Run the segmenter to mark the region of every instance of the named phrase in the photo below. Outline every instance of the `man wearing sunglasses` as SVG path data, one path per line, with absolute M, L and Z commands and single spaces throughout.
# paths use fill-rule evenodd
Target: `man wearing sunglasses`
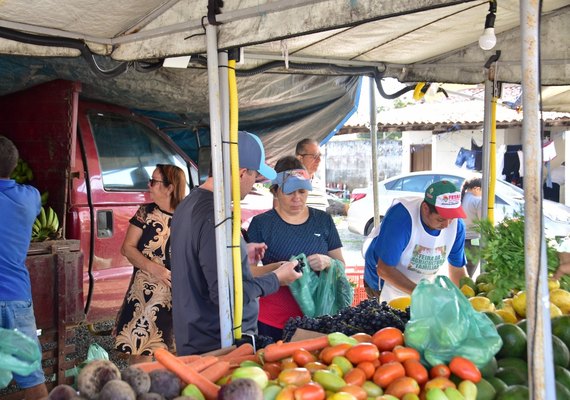
M 214 179 L 210 175 L 202 185 L 194 189 L 177 208 L 172 219 L 171 231 L 173 318 L 177 355 L 199 354 L 220 348 L 220 331 L 216 245 L 215 235 L 216 223 L 214 216 Z M 290 284 L 302 275 L 294 269 L 298 262 L 286 262 L 270 273 L 254 278 L 251 272 L 245 242 L 242 237 L 241 244 L 243 291 L 243 309 L 242 330 L 245 335 L 256 335 L 259 309 L 258 298 L 276 292 L 279 288 Z M 276 177 L 276 171 L 265 164 L 265 155 L 262 143 L 255 135 L 247 132 L 238 132 L 240 192 L 242 199 L 249 193 L 259 174 L 270 180 Z M 260 250 L 263 256 L 265 244 L 250 244 L 253 250 Z
M 309 174 L 311 179 L 312 189 L 309 193 L 307 200 L 307 206 L 319 209 L 325 212 L 329 205 L 326 194 L 326 189 L 324 180 L 320 180 L 316 175 L 321 161 L 322 156 L 318 142 L 313 139 L 306 138 L 298 142 L 296 146 L 295 153 L 296 158 L 299 159 Z

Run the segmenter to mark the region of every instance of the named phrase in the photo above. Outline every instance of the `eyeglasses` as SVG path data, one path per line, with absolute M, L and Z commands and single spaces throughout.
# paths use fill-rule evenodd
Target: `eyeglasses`
M 313 160 L 316 160 L 321 158 L 322 154 L 318 153 L 314 154 L 299 154 L 303 157 L 309 156 L 313 158 Z
M 149 183 L 151 187 L 155 185 L 155 183 L 163 183 L 165 182 L 161 180 L 157 180 L 152 178 L 150 180 L 149 178 Z

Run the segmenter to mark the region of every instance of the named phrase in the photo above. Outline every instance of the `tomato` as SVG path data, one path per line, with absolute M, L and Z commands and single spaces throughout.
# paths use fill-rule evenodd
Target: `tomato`
M 358 400 L 367 400 L 367 393 L 364 389 L 359 386 L 354 385 L 350 384 L 347 384 L 347 385 L 341 388 L 340 388 L 339 392 L 346 393 L 348 393 L 352 395 Z
M 372 361 L 379 358 L 380 353 L 378 349 L 375 344 L 369 343 L 360 343 L 347 350 L 345 356 L 353 365 L 357 365 L 359 363 L 363 361 Z
M 422 365 L 420 361 L 411 359 L 403 361 L 403 365 L 406 372 L 406 376 L 413 378 L 419 385 L 423 385 L 427 382 L 429 378 L 427 369 Z
M 392 382 L 396 379 L 405 376 L 405 370 L 402 364 L 398 362 L 388 362 L 390 363 L 383 364 L 377 368 L 373 376 L 373 381 L 378 385 L 384 389 Z
M 318 370 L 322 370 L 327 369 L 327 365 L 326 365 L 323 363 L 316 361 L 315 362 L 311 362 L 307 363 L 304 367 L 309 370 L 310 373 L 311 371 L 311 374 Z
M 269 377 L 270 380 L 277 379 L 278 376 L 281 371 L 281 364 L 277 362 L 265 362 L 262 368 L 268 373 Z
M 436 377 L 426 382 L 424 386 L 424 390 L 426 391 L 432 388 L 438 388 L 442 390 L 444 390 L 449 387 L 454 388 L 456 388 L 456 384 L 449 379 L 444 377 Z
M 403 333 L 399 329 L 392 327 L 386 327 L 377 331 L 372 337 L 372 341 L 377 347 L 379 351 L 391 351 L 395 346 L 404 344 L 404 338 Z
M 293 353 L 292 358 L 295 363 L 300 367 L 304 367 L 307 363 L 316 361 L 316 359 L 315 355 L 304 349 L 298 349 Z
M 344 373 L 340 366 L 336 364 L 332 363 L 327 367 L 327 370 L 338 376 L 342 378 L 343 377 Z
M 392 350 L 398 361 L 403 363 L 406 360 L 411 359 L 419 361 L 420 359 L 420 354 L 416 349 L 409 347 L 399 346 L 395 346 L 393 350 Z
M 363 370 L 365 374 L 367 380 L 372 378 L 373 375 L 375 371 L 376 367 L 372 362 L 365 361 L 360 363 L 357 366 L 357 368 Z
M 481 373 L 475 364 L 471 361 L 469 359 L 457 356 L 450 361 L 449 366 L 451 373 L 457 376 L 463 380 L 468 380 L 477 383 L 481 381 L 482 377 Z
M 333 346 L 328 346 L 323 349 L 320 354 L 319 358 L 326 364 L 330 364 L 335 356 L 344 356 L 348 349 L 349 349 L 353 346 L 347 343 L 343 343 Z
M 357 333 L 351 336 L 351 337 L 355 339 L 359 342 L 361 343 L 364 342 L 368 343 L 372 343 L 372 336 L 366 333 Z
M 350 384 L 360 386 L 367 380 L 367 378 L 365 373 L 362 369 L 358 368 L 353 368 L 345 374 L 343 378 L 347 384 Z
M 326 396 L 325 390 L 318 383 L 310 382 L 294 390 L 294 400 L 325 400 Z
M 442 377 L 449 378 L 451 374 L 451 372 L 449 368 L 444 364 L 439 364 L 432 367 L 429 372 L 430 378 Z
M 379 360 L 381 364 L 383 364 L 394 361 L 398 361 L 395 354 L 391 351 L 383 351 L 380 353 Z
M 281 360 L 281 369 L 283 370 L 287 369 L 296 368 L 298 367 L 297 363 L 294 361 L 292 357 L 288 357 Z
M 414 394 L 419 395 L 420 391 L 420 387 L 417 381 L 410 377 L 405 376 L 396 379 L 385 389 L 385 394 L 389 394 L 394 396 L 398 398 L 402 398 L 405 394 L 410 393 Z
M 323 370 L 321 371 L 316 371 L 313 375 L 313 381 L 321 385 L 325 390 L 329 391 L 336 392 L 342 387 L 346 386 L 346 382 L 340 377 L 331 372 L 332 371 Z
M 294 397 L 294 392 L 297 388 L 297 387 L 293 385 L 289 385 L 284 388 L 279 392 L 275 398 L 275 400 L 295 400 Z
M 343 375 L 350 370 L 354 368 L 354 367 L 350 361 L 344 356 L 335 356 L 332 361 L 331 365 L 335 364 L 335 365 L 339 366 L 342 371 Z
M 299 386 L 307 384 L 311 381 L 311 373 L 307 369 L 303 368 L 292 368 L 283 370 L 279 375 L 277 379 L 282 386 L 291 385 Z

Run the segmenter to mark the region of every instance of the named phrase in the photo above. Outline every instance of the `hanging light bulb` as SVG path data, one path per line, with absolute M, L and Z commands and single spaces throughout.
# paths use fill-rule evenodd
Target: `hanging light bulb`
M 489 12 L 486 17 L 485 26 L 483 33 L 479 38 L 478 42 L 481 49 L 485 50 L 489 50 L 493 49 L 496 43 L 496 38 L 494 29 L 494 25 L 495 21 L 497 8 L 496 1 L 493 0 L 489 2 Z

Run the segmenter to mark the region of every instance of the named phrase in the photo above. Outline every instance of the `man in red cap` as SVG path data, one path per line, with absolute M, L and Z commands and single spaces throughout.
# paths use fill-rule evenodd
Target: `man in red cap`
M 366 251 L 365 260 L 367 266 L 375 266 L 379 277 L 381 290 L 380 301 L 388 301 L 396 297 L 410 295 L 418 282 L 423 278 L 433 280 L 443 267 L 448 264 L 448 275 L 457 286 L 461 277 L 466 275 L 464 266 L 466 262 L 464 251 L 465 226 L 462 220 L 466 215 L 461 206 L 461 194 L 454 184 L 446 180 L 434 183 L 427 188 L 424 198 L 398 199 L 387 212 L 381 224 L 378 236 L 373 239 Z

